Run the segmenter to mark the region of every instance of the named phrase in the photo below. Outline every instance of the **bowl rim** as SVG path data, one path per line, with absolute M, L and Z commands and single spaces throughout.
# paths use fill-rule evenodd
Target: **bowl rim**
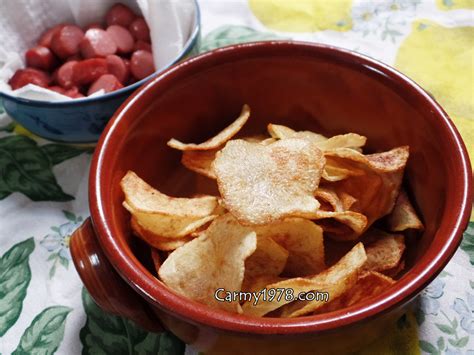
M 195 10 L 194 19 L 194 25 L 190 35 L 183 48 L 174 59 L 173 59 L 160 70 L 158 70 L 146 77 L 132 84 L 115 91 L 94 97 L 90 97 L 78 98 L 73 100 L 59 101 L 50 101 L 30 99 L 14 96 L 4 92 L 0 92 L 0 98 L 3 97 L 21 104 L 36 106 L 48 106 L 52 107 L 63 106 L 72 106 L 99 102 L 103 99 L 113 99 L 118 96 L 132 92 L 148 81 L 156 77 L 161 73 L 184 58 L 193 48 L 197 43 L 199 39 L 201 28 L 201 14 L 199 5 L 197 0 L 193 0 Z
M 454 254 L 460 243 L 469 219 L 472 195 L 471 168 L 467 152 L 461 137 L 455 126 L 446 113 L 436 101 L 416 83 L 390 66 L 364 55 L 333 46 L 304 42 L 283 40 L 281 41 L 266 41 L 232 45 L 214 50 L 189 59 L 169 68 L 138 90 L 124 102 L 109 122 L 99 141 L 94 154 L 90 170 L 89 191 L 90 209 L 94 227 L 100 244 L 111 263 L 125 281 L 150 303 L 187 322 L 232 332 L 258 334 L 298 334 L 330 331 L 381 315 L 406 304 L 434 279 L 441 271 Z M 125 113 L 153 87 L 171 80 L 181 72 L 193 72 L 193 68 L 197 68 L 209 61 L 212 65 L 224 63 L 236 53 L 239 61 L 251 53 L 257 56 L 274 51 L 281 51 L 282 55 L 295 50 L 310 55 L 328 55 L 340 62 L 365 68 L 394 81 L 399 90 L 403 89 L 427 104 L 433 113 L 433 118 L 447 134 L 446 141 L 452 144 L 452 150 L 456 153 L 457 183 L 449 187 L 456 192 L 446 202 L 447 206 L 453 208 L 455 217 L 443 220 L 435 235 L 439 235 L 444 241 L 442 245 L 430 245 L 430 249 L 436 247 L 431 259 L 426 253 L 396 284 L 397 286 L 369 300 L 344 309 L 323 314 L 296 318 L 253 318 L 214 309 L 175 293 L 160 282 L 140 264 L 134 256 L 130 257 L 113 236 L 113 228 L 104 212 L 104 206 L 107 202 L 102 199 L 102 193 L 108 189 L 107 182 L 103 177 L 109 169 L 104 168 L 109 156 L 124 138 L 113 133 L 127 117 Z

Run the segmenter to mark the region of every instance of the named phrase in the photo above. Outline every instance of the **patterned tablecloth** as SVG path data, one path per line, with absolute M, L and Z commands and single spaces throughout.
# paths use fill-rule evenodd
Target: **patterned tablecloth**
M 102 312 L 92 301 L 84 289 L 72 264 L 69 248 L 70 233 L 88 216 L 87 183 L 91 150 L 52 143 L 35 137 L 13 122 L 2 111 L 0 118 L 0 354 L 7 354 L 105 354 L 158 354 L 195 353 L 191 347 L 187 347 L 170 334 L 156 335 L 147 333 L 128 321 Z M 474 157 L 474 0 L 294 0 L 201 0 L 202 22 L 202 51 L 238 42 L 272 39 L 294 39 L 331 44 L 366 54 L 392 65 L 415 80 L 436 97 L 453 119 L 464 138 L 472 157 Z M 386 331 L 386 336 L 362 352 L 370 354 L 419 354 L 474 354 L 474 223 L 471 222 L 458 251 L 442 273 L 421 295 L 415 312 L 404 315 L 393 328 Z

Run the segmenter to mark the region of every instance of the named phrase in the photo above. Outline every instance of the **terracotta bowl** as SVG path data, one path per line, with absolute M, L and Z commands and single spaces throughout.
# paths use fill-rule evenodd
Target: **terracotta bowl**
M 132 319 L 148 329 L 158 331 L 162 327 L 169 329 L 182 339 L 209 353 L 284 353 L 317 349 L 322 352 L 352 351 L 375 338 L 406 309 L 415 296 L 433 280 L 454 254 L 466 227 L 471 206 L 471 169 L 465 147 L 451 120 L 435 100 L 412 81 L 388 66 L 358 54 L 327 46 L 290 42 L 262 42 L 227 47 L 192 58 L 169 69 L 140 89 L 121 106 L 106 128 L 96 149 L 90 175 L 90 203 L 91 217 L 73 237 L 71 247 L 75 264 L 85 285 L 98 304 L 106 310 Z M 172 137 L 188 142 L 201 142 L 217 133 L 238 115 L 243 103 L 249 104 L 253 114 L 243 133 L 263 133 L 268 122 L 287 124 L 293 128 L 311 130 L 329 135 L 352 132 L 368 136 L 368 151 L 385 150 L 407 144 L 411 151 L 405 183 L 427 228 L 412 251 L 408 270 L 391 289 L 377 297 L 340 311 L 294 319 L 252 318 L 213 309 L 176 294 L 154 277 L 147 250 L 131 235 L 128 214 L 122 206 L 123 196 L 118 183 L 128 169 L 132 170 L 163 192 L 178 196 L 186 196 L 195 192 L 206 192 L 210 184 L 181 166 L 180 153 L 167 147 L 166 142 Z

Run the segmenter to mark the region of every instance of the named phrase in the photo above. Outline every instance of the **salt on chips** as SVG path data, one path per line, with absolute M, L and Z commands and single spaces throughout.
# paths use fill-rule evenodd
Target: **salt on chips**
M 212 167 L 213 161 L 215 160 L 216 154 L 222 147 L 208 150 L 184 150 L 181 160 L 182 164 L 189 169 L 197 173 L 205 176 L 211 179 L 216 179 L 216 177 Z M 242 139 L 248 142 L 254 143 L 258 143 L 262 145 L 268 145 L 275 142 L 276 139 L 260 135 L 254 136 L 242 137 Z
M 237 301 L 229 302 L 220 302 L 215 299 L 215 291 L 220 288 L 234 291 L 241 290 L 245 269 L 245 261 L 257 249 L 257 235 L 251 228 L 240 225 L 230 213 L 216 218 L 206 230 L 198 237 L 172 252 L 162 264 L 159 270 L 159 276 L 166 285 L 179 294 L 204 304 L 231 312 L 240 312 L 240 306 Z
M 329 292 L 330 297 L 338 297 L 354 286 L 357 281 L 359 271 L 367 259 L 365 253 L 362 243 L 358 243 L 343 257 L 333 266 L 320 273 L 313 276 L 292 278 L 279 282 L 267 285 L 266 289 L 276 289 L 281 288 L 286 289 L 291 288 L 296 296 L 302 292 L 318 291 L 323 292 Z M 291 302 L 285 297 L 265 301 L 261 300 L 254 306 L 253 300 L 247 302 L 242 305 L 242 309 L 244 314 L 252 316 L 263 316 L 268 313 L 280 308 Z M 295 301 L 288 305 L 282 315 L 288 317 L 294 317 L 311 313 L 326 303 L 323 301 Z
M 216 149 L 222 146 L 235 135 L 236 135 L 245 124 L 250 116 L 250 109 L 248 105 L 244 105 L 241 112 L 240 116 L 230 125 L 220 132 L 215 136 L 202 143 L 198 144 L 190 143 L 187 144 L 173 138 L 166 143 L 171 147 L 175 149 L 184 151 L 191 150 L 209 150 Z
M 288 216 L 299 217 L 309 217 L 314 215 L 320 205 L 313 195 L 319 184 L 321 174 L 325 161 L 321 151 L 313 143 L 303 139 L 283 139 L 266 146 L 237 139 L 228 142 L 224 148 L 218 152 L 212 167 L 216 175 L 219 190 L 226 208 L 244 225 L 261 225 L 271 223 L 282 219 Z

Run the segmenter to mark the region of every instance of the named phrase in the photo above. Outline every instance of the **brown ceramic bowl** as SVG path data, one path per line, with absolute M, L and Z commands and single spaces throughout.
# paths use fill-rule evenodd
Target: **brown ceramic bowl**
M 326 352 L 354 350 L 379 334 L 404 311 L 410 302 L 443 268 L 455 252 L 467 223 L 471 205 L 471 169 L 465 147 L 451 120 L 435 100 L 412 81 L 388 66 L 361 55 L 328 46 L 289 42 L 261 42 L 227 47 L 192 58 L 169 69 L 140 89 L 123 104 L 109 123 L 96 149 L 90 175 L 90 205 L 92 224 L 88 221 L 73 237 L 71 248 L 75 264 L 89 292 L 104 309 L 131 318 L 149 329 L 159 330 L 161 324 L 184 340 L 211 353 L 270 353 L 306 352 L 310 349 Z M 167 147 L 166 142 L 172 137 L 188 142 L 201 142 L 215 134 L 237 117 L 243 103 L 249 104 L 253 114 L 243 133 L 263 133 L 268 122 L 287 124 L 293 128 L 311 130 L 329 135 L 352 132 L 368 136 L 368 151 L 386 150 L 401 145 L 409 145 L 411 153 L 406 172 L 406 185 L 426 226 L 408 266 L 408 270 L 389 291 L 349 308 L 325 314 L 292 319 L 252 318 L 213 309 L 176 294 L 154 277 L 146 251 L 130 233 L 129 215 L 122 206 L 123 195 L 118 183 L 127 170 L 132 170 L 163 192 L 178 196 L 201 192 L 209 185 L 180 165 L 180 153 Z

